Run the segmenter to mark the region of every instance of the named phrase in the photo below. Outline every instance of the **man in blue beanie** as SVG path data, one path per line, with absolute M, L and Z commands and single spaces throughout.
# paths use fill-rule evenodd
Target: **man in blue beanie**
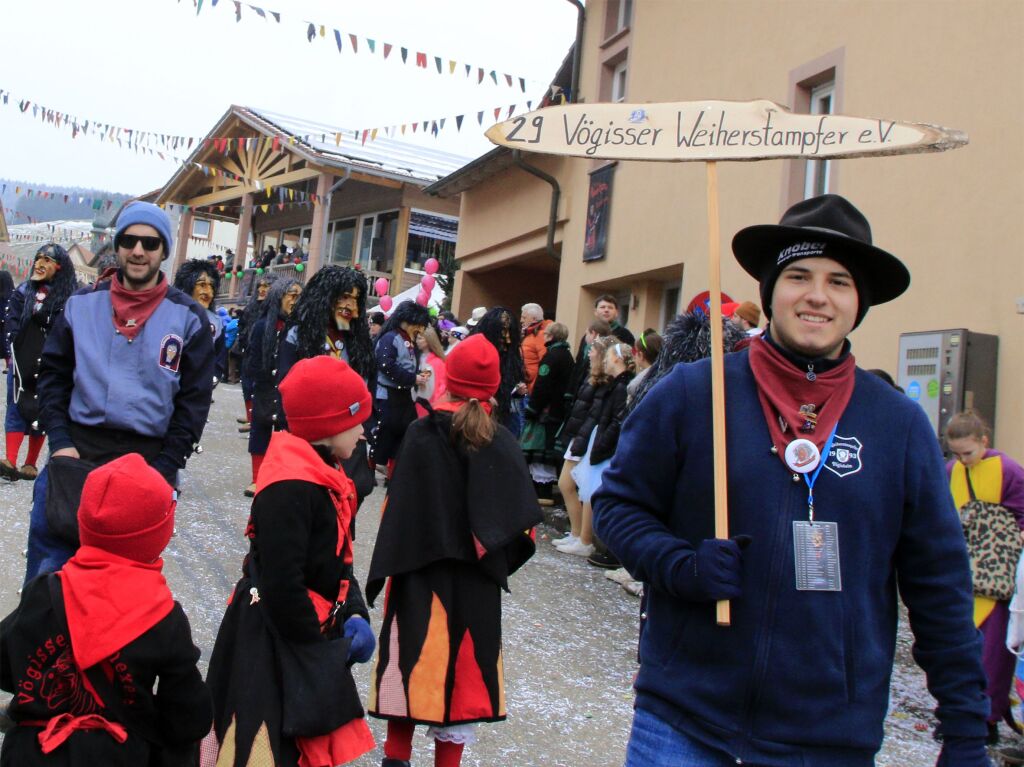
M 645 583 L 634 720 L 626 757 L 626 767 L 721 767 L 744 764 L 760 767 L 870 767 L 882 742 L 896 641 L 899 599 L 906 605 L 914 638 L 913 653 L 938 704 L 935 712 L 942 744 L 938 767 L 988 767 L 985 688 L 980 636 L 973 623 L 972 583 L 967 551 L 935 435 L 922 408 L 855 364 L 847 337 L 872 306 L 896 299 L 910 286 L 910 273 L 896 257 L 873 245 L 868 220 L 851 203 L 834 194 L 797 202 L 776 225 L 749 226 L 734 237 L 732 250 L 741 266 L 758 281 L 769 328 L 748 347 L 724 358 L 730 539 L 716 538 L 710 361 L 677 366 L 654 386 L 624 423 L 616 452 L 594 498 L 594 530 L 633 575 Z M 731 624 L 716 624 L 717 600 L 730 600 Z
M 214 372 L 214 349 L 206 311 L 188 295 L 169 285 L 160 267 L 173 248 L 172 224 L 163 209 L 142 201 L 127 205 L 117 219 L 114 242 L 119 268 L 69 298 L 43 349 L 39 378 L 40 419 L 49 439 L 51 461 L 36 482 L 30 523 L 26 582 L 37 574 L 58 570 L 78 546 L 73 533 L 50 528 L 60 509 L 46 509 L 48 483 L 54 483 L 54 497 L 76 498 L 88 467 L 103 464 L 128 453 L 138 452 L 174 487 L 178 473 L 199 443 L 210 407 Z

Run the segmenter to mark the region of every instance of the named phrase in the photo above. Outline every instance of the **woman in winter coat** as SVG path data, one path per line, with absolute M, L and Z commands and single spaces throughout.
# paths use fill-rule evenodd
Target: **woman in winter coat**
M 208 683 L 213 694 L 219 767 L 244 767 L 257 764 L 278 767 L 332 767 L 352 761 L 374 747 L 349 666 L 370 660 L 375 644 L 365 605 L 354 573 L 352 541 L 349 532 L 356 505 L 355 488 L 339 465 L 353 453 L 371 411 L 371 398 L 363 380 L 343 361 L 327 355 L 298 361 L 280 384 L 280 396 L 290 430 L 274 432 L 260 473 L 246 534 L 251 546 L 218 633 L 209 668 Z
M 245 496 L 252 497 L 255 493 L 260 466 L 267 449 L 272 432 L 286 428 L 280 405 L 280 397 L 277 390 L 279 357 L 289 316 L 295 303 L 302 291 L 302 284 L 293 279 L 276 281 L 265 299 L 266 311 L 253 327 L 243 364 L 243 376 L 247 376 L 252 388 L 252 427 L 249 433 L 248 450 L 251 456 L 252 470 L 252 483 L 245 489 Z
M 16 725 L 4 738 L 0 763 L 4 767 L 74 767 L 196 764 L 199 741 L 209 732 L 212 718 L 211 698 L 196 665 L 201 653 L 192 640 L 189 622 L 164 580 L 160 555 L 173 533 L 175 504 L 172 488 L 139 454 L 129 453 L 92 471 L 85 482 L 77 515 L 81 546 L 59 572 L 40 576 L 25 585 L 19 606 L 0 625 L 0 687 L 14 693 L 8 713 Z
M 420 368 L 416 339 L 427 327 L 430 318 L 427 308 L 412 301 L 406 301 L 398 305 L 384 326 L 376 344 L 377 382 L 375 400 L 379 421 L 375 442 L 374 459 L 377 464 L 387 464 L 389 476 L 407 427 L 417 418 L 414 403 L 414 392 L 419 385 L 425 383 L 428 377 Z
M 584 456 L 573 472 L 579 489 L 583 522 L 580 546 L 562 548 L 563 552 L 581 555 L 589 548 L 586 554 L 590 563 L 596 566 L 608 568 L 618 568 L 619 562 L 609 551 L 595 552 L 592 529 L 592 496 L 601 485 L 601 477 L 616 449 L 622 424 L 627 414 L 628 385 L 635 375 L 635 362 L 631 346 L 617 340 L 605 352 L 603 363 L 604 369 L 610 380 Z
M 946 428 L 947 446 L 955 459 L 947 465 L 951 492 L 958 510 L 973 500 L 1002 505 L 1012 516 L 1024 537 L 1024 467 L 1005 454 L 989 448 L 990 429 L 976 412 L 969 410 L 952 416 Z M 983 637 L 982 662 L 987 678 L 986 693 L 990 700 L 990 713 L 988 719 L 989 745 L 998 743 L 998 724 L 1001 719 L 1012 723 L 1009 698 L 1016 660 L 1006 646 L 1009 617 L 1009 600 L 998 600 L 979 594 L 975 594 L 975 621 Z
M 417 387 L 415 395 L 417 399 L 425 399 L 433 406 L 442 400 L 447 392 L 446 373 L 446 354 L 436 330 L 429 325 L 421 335 L 417 337 L 416 345 L 420 355 L 420 372 L 429 374 L 426 381 Z M 417 417 L 422 417 L 428 413 L 422 405 L 416 404 Z
M 383 767 L 408 767 L 415 725 L 424 723 L 435 742 L 435 766 L 458 767 L 464 745 L 474 743 L 474 723 L 502 721 L 506 718 L 501 640 L 501 589 L 508 590 L 507 579 L 534 553 L 534 543 L 527 531 L 542 519 L 519 447 L 514 437 L 494 420 L 491 399 L 500 384 L 499 357 L 493 346 L 482 336 L 470 336 L 448 356 L 448 393 L 444 402 L 409 426 L 392 479 L 367 580 L 367 595 L 371 604 L 388 580 L 377 662 L 371 677 L 369 714 L 388 720 Z
M 552 505 L 551 485 L 558 480 L 557 472 L 562 457 L 555 447 L 556 434 L 565 417 L 568 384 L 573 368 L 573 357 L 567 341 L 568 329 L 563 323 L 550 323 L 543 331 L 545 353 L 539 360 L 531 393 L 524 411 L 525 426 L 520 440 L 541 505 Z
M 73 265 L 66 251 L 59 245 L 51 243 L 43 246 L 36 252 L 30 277 L 12 293 L 8 303 L 4 340 L 4 357 L 10 360 L 7 375 L 8 392 L 5 422 L 6 440 L 6 456 L 0 459 L 0 476 L 12 481 L 20 478 L 33 480 L 38 476 L 37 463 L 45 438 L 38 424 L 38 403 L 36 384 L 42 350 L 47 336 L 69 297 L 78 287 Z M 29 436 L 28 452 L 24 464 L 18 469 L 18 457 L 26 432 Z
M 608 389 L 609 379 L 602 363 L 605 352 L 611 344 L 618 341 L 614 336 L 603 336 L 592 339 L 587 349 L 589 376 L 578 392 L 569 415 L 558 437 L 558 443 L 568 445 L 564 454 L 564 462 L 558 482 L 570 521 L 570 530 L 564 537 L 553 541 L 553 545 L 560 550 L 572 549 L 568 553 L 578 553 L 582 556 L 590 556 L 593 552 L 593 534 L 590 519 L 584 519 L 584 510 L 575 476 L 573 471 L 585 455 L 591 434 L 596 425 Z

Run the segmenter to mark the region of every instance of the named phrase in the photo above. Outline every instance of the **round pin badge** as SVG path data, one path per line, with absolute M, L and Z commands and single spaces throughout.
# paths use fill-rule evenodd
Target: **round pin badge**
M 805 474 L 813 471 L 819 465 L 821 456 L 818 447 L 811 441 L 807 439 L 796 439 L 788 444 L 785 451 L 785 463 L 795 472 Z

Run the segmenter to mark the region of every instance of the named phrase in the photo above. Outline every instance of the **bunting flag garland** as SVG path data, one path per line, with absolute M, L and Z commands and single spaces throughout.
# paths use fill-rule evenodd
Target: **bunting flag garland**
M 27 99 L 14 100 L 10 91 L 0 88 L 0 106 L 7 105 L 13 100 L 21 113 L 28 114 L 30 110 L 40 121 L 57 129 L 69 130 L 73 138 L 90 135 L 103 142 L 115 143 L 121 148 L 152 156 L 184 166 L 189 163 L 174 153 L 180 150 L 190 151 L 200 142 L 206 149 L 212 146 L 215 152 L 226 156 L 234 149 L 263 150 L 267 141 L 271 141 L 271 151 L 281 151 L 281 137 L 251 136 L 198 137 L 168 134 L 123 127 L 100 121 L 83 119 L 42 105 Z M 407 123 L 354 130 L 354 138 L 363 144 L 376 139 L 379 132 L 388 131 L 386 135 L 394 135 L 399 127 L 405 136 L 406 127 L 411 125 L 415 133 L 422 124 L 424 134 L 435 122 L 439 129 L 428 131 L 436 137 L 442 130 L 450 116 L 455 119 L 456 131 L 460 133 L 465 115 L 454 115 Z M 343 131 L 340 129 L 319 134 L 306 134 L 286 138 L 290 146 L 300 141 L 311 147 L 314 139 L 326 144 L 332 137 L 336 147 L 341 145 Z M 509 105 L 506 119 L 522 109 L 522 105 Z M 494 107 L 492 111 L 496 122 L 506 107 Z M 525 103 L 525 111 L 531 111 L 534 103 L 531 99 Z M 478 112 L 478 124 L 482 125 L 485 112 Z
M 414 67 L 421 69 L 428 69 L 428 60 L 432 56 L 438 75 L 443 74 L 445 60 L 449 61 L 449 75 L 453 75 L 457 65 L 450 57 L 434 55 L 423 52 L 416 52 Z M 522 93 L 526 92 L 527 81 L 543 85 L 539 80 L 502 72 L 505 86 L 514 90 L 517 84 Z M 318 37 L 326 37 L 327 26 L 321 23 L 307 20 L 303 22 L 307 42 L 311 43 Z M 474 67 L 478 70 L 477 85 L 483 84 L 484 78 L 489 75 L 495 86 L 500 86 L 498 71 L 493 69 L 488 70 L 475 65 L 465 64 L 467 78 Z M 249 3 L 245 3 L 246 7 L 266 22 L 269 13 L 277 24 L 281 24 L 281 13 Z M 354 33 L 348 33 L 352 54 L 358 54 L 360 37 Z M 342 39 L 343 35 L 341 30 L 331 27 L 339 53 L 343 51 Z M 362 36 L 370 55 L 375 54 L 377 40 Z M 234 0 L 235 21 L 240 23 L 242 16 L 242 1 Z M 393 47 L 392 43 L 382 42 L 383 59 L 387 60 Z M 409 46 L 400 46 L 402 63 L 408 64 Z M 193 0 L 197 17 L 202 9 L 204 0 Z M 215 8 L 218 3 L 211 3 Z

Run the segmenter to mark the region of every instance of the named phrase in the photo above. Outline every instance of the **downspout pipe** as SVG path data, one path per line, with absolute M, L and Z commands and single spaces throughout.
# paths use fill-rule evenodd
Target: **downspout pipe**
M 572 75 L 571 82 L 571 102 L 575 103 L 579 101 L 578 95 L 582 53 L 582 48 L 585 20 L 585 9 L 581 0 L 567 0 L 571 3 L 576 6 L 578 15 L 575 41 L 573 53 Z
M 560 256 L 555 249 L 554 241 L 560 195 L 560 186 L 555 178 L 541 169 L 529 164 L 522 157 L 520 149 L 512 150 L 514 164 L 529 173 L 549 184 L 552 188 L 551 205 L 548 225 L 546 250 L 549 255 L 559 261 Z

